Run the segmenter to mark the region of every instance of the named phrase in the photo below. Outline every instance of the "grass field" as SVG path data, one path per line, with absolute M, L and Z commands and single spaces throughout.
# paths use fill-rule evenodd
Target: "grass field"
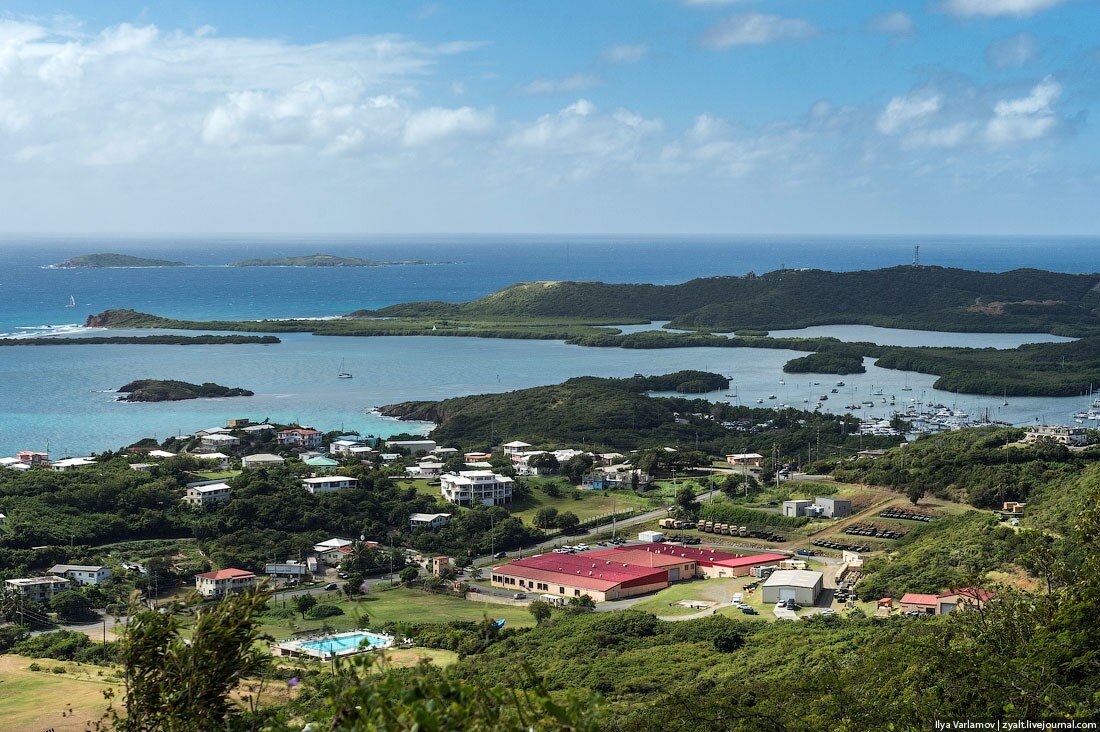
M 8 732 L 40 732 L 51 728 L 57 732 L 82 732 L 101 717 L 107 706 L 102 691 L 111 685 L 111 670 L 99 667 L 45 659 L 36 661 L 44 670 L 31 672 L 28 668 L 35 660 L 15 655 L 2 655 L 0 659 L 0 728 Z M 66 674 L 52 674 L 51 669 L 58 666 L 66 668 Z M 97 676 L 102 670 L 104 677 Z
M 486 618 L 507 620 L 508 625 L 526 627 L 534 624 L 532 616 L 522 607 L 461 599 L 457 597 L 431 594 L 416 590 L 401 587 L 390 590 L 373 591 L 360 601 L 347 600 L 337 593 L 326 593 L 317 596 L 320 603 L 338 605 L 346 614 L 321 620 L 303 619 L 299 613 L 292 618 L 280 618 L 262 615 L 262 631 L 281 641 L 297 632 L 321 629 L 325 625 L 336 630 L 357 628 L 359 618 L 372 628 L 391 621 L 431 622 L 468 621 L 479 621 Z M 293 608 L 292 602 L 287 601 L 286 608 Z M 282 607 L 281 601 L 276 607 Z
M 568 511 L 575 513 L 582 522 L 598 517 L 633 510 L 649 509 L 651 504 L 646 497 L 636 495 L 629 491 L 580 491 L 557 479 L 535 478 L 526 479 L 532 488 L 531 497 L 515 501 L 509 509 L 513 515 L 530 525 L 539 510 L 545 508 L 554 508 L 560 513 Z M 548 495 L 543 488 L 549 483 L 557 483 L 562 494 L 556 496 Z

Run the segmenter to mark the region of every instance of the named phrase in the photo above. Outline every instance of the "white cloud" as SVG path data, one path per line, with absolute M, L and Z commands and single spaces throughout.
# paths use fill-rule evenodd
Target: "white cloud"
M 556 94 L 573 92 L 596 86 L 601 83 L 599 79 L 593 75 L 585 73 L 578 73 L 567 77 L 555 79 L 539 79 L 531 82 L 522 88 L 525 94 L 538 95 Z
M 960 121 L 944 126 L 913 130 L 902 137 L 901 144 L 904 149 L 947 149 L 959 147 L 971 140 L 975 131 L 979 127 L 978 123 L 971 121 Z
M 949 14 L 959 17 L 989 17 L 1006 16 L 1025 17 L 1062 4 L 1067 0 L 943 0 L 942 9 Z
M 1021 32 L 990 44 L 986 51 L 986 59 L 990 66 L 999 69 L 1018 68 L 1026 65 L 1036 58 L 1038 51 L 1038 43 L 1034 36 L 1025 32 Z
M 877 119 L 876 126 L 879 132 L 888 135 L 893 135 L 917 122 L 922 121 L 936 114 L 941 110 L 943 102 L 942 96 L 936 93 L 925 91 L 908 95 L 895 97 L 890 100 Z
M 765 45 L 785 40 L 801 40 L 817 35 L 817 29 L 808 21 L 798 18 L 787 18 L 775 15 L 752 12 L 730 17 L 717 23 L 703 36 L 702 43 L 706 48 L 721 49 L 746 45 Z
M 647 55 L 649 51 L 648 46 L 644 43 L 638 43 L 636 44 L 620 44 L 611 46 L 605 49 L 602 54 L 604 59 L 613 63 L 626 64 L 638 62 Z
M 879 33 L 898 36 L 909 36 L 915 31 L 915 25 L 911 17 L 904 11 L 897 10 L 878 15 L 871 19 L 870 24 L 871 29 Z
M 1048 76 L 1035 86 L 1026 97 L 1001 101 L 996 104 L 993 115 L 986 127 L 986 137 L 992 145 L 1003 145 L 1015 142 L 1039 139 L 1051 133 L 1058 125 L 1058 118 L 1053 106 L 1061 96 L 1063 86 L 1052 77 Z
M 468 136 L 485 134 L 493 128 L 495 121 L 494 113 L 469 107 L 455 109 L 437 108 L 433 107 L 413 114 L 406 123 L 403 138 L 404 145 L 419 146 L 438 142 L 445 139 L 460 136 Z
M 583 98 L 556 113 L 543 115 L 532 123 L 522 126 L 507 138 L 506 145 L 514 150 L 584 159 L 586 169 L 612 161 L 626 161 L 636 157 L 643 142 L 659 133 L 663 127 L 661 120 L 648 119 L 624 109 L 619 109 L 610 114 L 601 113 L 594 104 Z

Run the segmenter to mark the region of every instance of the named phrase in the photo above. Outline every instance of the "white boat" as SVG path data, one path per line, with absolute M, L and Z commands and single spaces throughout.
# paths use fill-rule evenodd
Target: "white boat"
M 344 362 L 342 359 L 340 372 L 338 373 L 337 378 L 342 379 L 349 379 L 353 378 L 353 375 L 345 370 L 344 366 Z
M 69 302 L 65 307 L 72 308 L 76 307 L 77 304 L 74 295 L 70 295 Z

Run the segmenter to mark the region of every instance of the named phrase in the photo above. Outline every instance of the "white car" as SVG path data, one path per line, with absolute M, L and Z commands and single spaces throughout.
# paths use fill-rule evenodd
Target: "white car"
M 734 593 L 732 600 L 732 604 L 739 607 L 742 603 L 744 598 L 743 597 L 743 593 Z
M 586 551 L 590 549 L 589 545 L 585 544 L 586 543 L 581 543 L 572 548 L 577 551 Z

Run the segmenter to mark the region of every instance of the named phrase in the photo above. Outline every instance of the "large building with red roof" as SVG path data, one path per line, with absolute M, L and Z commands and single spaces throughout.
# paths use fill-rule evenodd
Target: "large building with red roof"
M 535 593 L 570 599 L 587 595 L 595 601 L 615 600 L 655 591 L 668 587 L 670 573 L 665 567 L 642 566 L 626 562 L 616 557 L 548 553 L 518 560 L 493 568 L 491 579 L 493 586 L 525 593 Z
M 694 571 L 689 574 L 681 573 L 680 577 L 672 577 L 671 580 L 686 579 L 695 576 L 706 578 L 736 577 L 751 574 L 754 567 L 771 565 L 790 558 L 786 555 L 775 553 L 751 554 L 742 554 L 718 551 L 710 547 L 693 547 L 662 543 L 652 543 L 643 545 L 625 546 L 592 553 L 588 555 L 604 556 L 618 553 L 630 555 L 632 563 L 645 563 L 640 557 L 644 554 L 654 555 L 667 559 L 678 559 L 682 564 L 695 563 Z
M 258 583 L 258 577 L 254 573 L 245 570 L 229 568 L 195 575 L 196 587 L 197 591 L 206 598 L 217 598 L 253 587 Z

